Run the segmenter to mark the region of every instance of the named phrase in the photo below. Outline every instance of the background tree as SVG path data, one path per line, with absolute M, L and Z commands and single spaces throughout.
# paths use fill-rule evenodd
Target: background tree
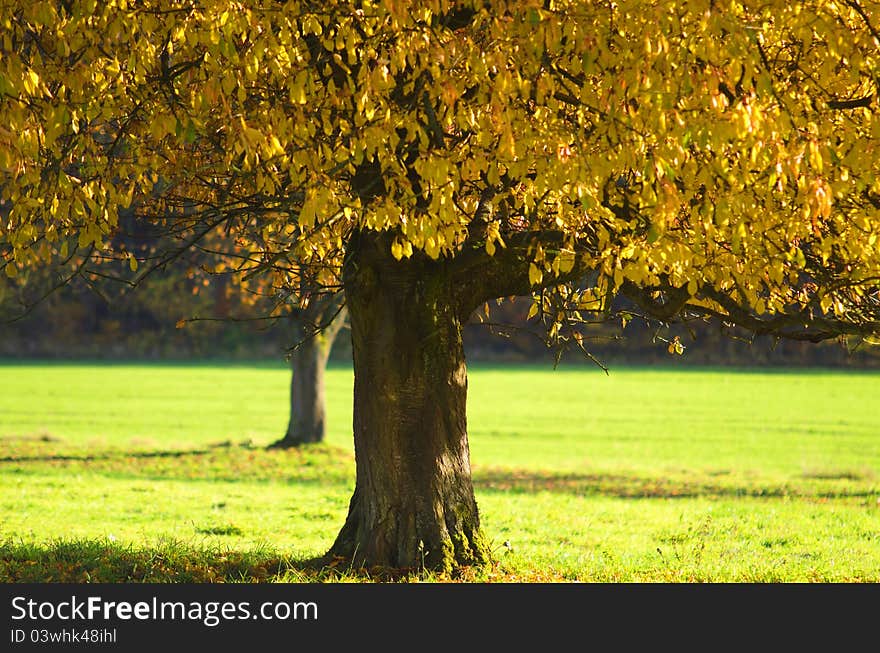
M 59 236 L 77 235 L 76 257 L 134 257 L 110 245 L 119 206 L 136 205 L 140 217 L 176 241 L 171 258 L 219 230 L 242 237 L 248 252 L 236 272 L 290 289 L 304 276 L 331 287 L 339 270 L 350 317 L 355 376 L 354 435 L 357 475 L 348 517 L 329 553 L 367 564 L 448 569 L 489 559 L 471 483 L 465 412 L 467 376 L 460 332 L 474 310 L 493 298 L 530 294 L 552 342 L 582 346 L 589 323 L 610 318 L 620 295 L 642 314 L 666 321 L 713 318 L 761 334 L 811 341 L 880 331 L 879 201 L 877 75 L 879 8 L 856 0 L 785 2 L 696 1 L 683 6 L 645 0 L 617 2 L 335 2 L 92 2 L 14 2 L 3 18 L 1 170 L 4 195 L 13 205 L 2 235 L 6 273 L 43 263 Z
M 226 297 L 232 283 L 256 320 L 279 318 L 288 324 L 287 347 L 291 370 L 289 411 L 290 417 L 285 435 L 269 447 L 284 448 L 323 441 L 326 434 L 326 420 L 324 376 L 331 349 L 346 320 L 347 314 L 338 276 L 331 259 L 324 259 L 320 268 L 321 277 L 317 279 L 309 266 L 278 266 L 279 255 L 275 252 L 267 261 L 252 252 L 255 246 L 261 251 L 277 252 L 278 243 L 267 244 L 258 224 L 244 223 L 235 233 L 214 231 L 186 245 L 184 253 L 172 247 L 170 257 L 175 260 L 179 255 L 191 260 L 194 249 L 201 263 L 190 265 L 191 274 L 214 287 L 219 297 Z M 169 255 L 160 248 L 150 271 L 165 267 L 169 262 Z M 222 321 L 232 319 L 228 309 L 209 319 Z M 229 301 L 218 302 L 217 308 L 228 307 Z M 138 285 L 143 277 L 131 283 Z M 263 274 L 268 268 L 273 274 Z
M 304 444 L 323 442 L 326 435 L 326 409 L 324 376 L 332 347 L 346 320 L 347 313 L 341 293 L 330 295 L 308 294 L 304 307 L 294 309 L 290 315 L 291 330 L 294 343 L 289 354 L 291 367 L 290 406 L 290 419 L 285 435 L 269 446 L 273 448 L 287 448 Z

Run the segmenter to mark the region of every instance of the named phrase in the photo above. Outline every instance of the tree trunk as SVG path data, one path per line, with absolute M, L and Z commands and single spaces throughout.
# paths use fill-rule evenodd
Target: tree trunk
M 443 571 L 490 560 L 490 552 L 482 534 L 472 485 L 466 424 L 466 368 L 461 328 L 464 318 L 452 283 L 441 262 L 408 260 L 399 262 L 390 257 L 389 242 L 377 235 L 351 256 L 344 280 L 351 324 L 354 365 L 354 438 L 356 461 L 356 485 L 345 524 L 327 555 L 349 558 L 357 565 L 396 568 L 425 568 Z
M 324 377 L 328 359 L 333 344 L 346 316 L 346 309 L 339 309 L 338 299 L 320 308 L 319 315 L 325 315 L 329 310 L 338 311 L 323 331 L 317 332 L 312 313 L 291 315 L 291 319 L 296 345 L 290 355 L 290 360 L 292 375 L 290 387 L 290 418 L 285 437 L 271 444 L 269 448 L 289 448 L 305 444 L 323 442 L 326 435 Z
M 292 446 L 309 443 L 323 442 L 325 435 L 325 414 L 324 375 L 331 345 L 325 334 L 317 334 L 302 341 L 291 354 L 290 418 L 286 434 L 277 446 Z

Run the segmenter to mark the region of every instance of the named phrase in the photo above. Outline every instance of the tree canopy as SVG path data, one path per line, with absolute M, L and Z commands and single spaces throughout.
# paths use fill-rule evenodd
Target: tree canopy
M 623 294 L 646 314 L 662 319 L 715 318 L 759 333 L 815 341 L 845 334 L 870 336 L 880 332 L 880 77 L 880 6 L 860 0 L 753 1 L 723 0 L 517 1 L 345 2 L 66 0 L 6 0 L 0 24 L 0 191 L 7 212 L 0 233 L 3 266 L 10 277 L 60 257 L 78 273 L 101 275 L 108 259 L 128 261 L 131 283 L 190 249 L 233 240 L 216 264 L 292 296 L 301 288 L 344 286 L 351 313 L 356 378 L 397 366 L 393 376 L 376 381 L 384 412 L 356 399 L 355 440 L 360 466 L 350 519 L 333 550 L 388 564 L 412 564 L 430 548 L 429 562 L 442 565 L 484 558 L 470 485 L 466 440 L 438 455 L 433 444 L 422 447 L 447 481 L 421 486 L 429 468 L 399 458 L 421 423 L 464 436 L 464 421 L 433 412 L 426 399 L 435 389 L 465 386 L 459 324 L 487 299 L 531 293 L 552 337 L 582 343 L 581 325 L 608 314 L 613 297 Z M 171 242 L 164 252 L 140 257 L 114 240 L 121 209 L 131 210 Z M 379 514 L 414 488 L 425 496 L 445 496 L 378 537 Z M 370 455 L 383 448 L 414 469 L 373 486 Z M 402 347 L 399 357 L 372 358 L 359 350 Z M 446 353 L 418 354 L 437 333 Z M 399 420 L 399 431 L 376 420 Z M 408 342 L 403 328 L 423 338 Z M 421 407 L 408 414 L 401 401 Z M 446 401 L 464 402 L 457 390 Z
M 432 258 L 499 253 L 525 244 L 524 232 L 553 232 L 548 242 L 527 242 L 529 285 L 539 287 L 576 267 L 597 271 L 590 288 L 569 304 L 595 308 L 617 289 L 667 290 L 670 315 L 683 306 L 752 323 L 754 327 L 804 332 L 802 322 L 763 317 L 804 310 L 855 325 L 876 324 L 880 193 L 877 114 L 878 8 L 855 0 L 790 3 L 695 1 L 677 7 L 663 2 L 393 2 L 7 2 L 2 22 L 0 170 L 9 213 L 1 234 L 5 269 L 10 276 L 52 254 L 70 255 L 64 239 L 74 235 L 79 248 L 107 249 L 121 208 L 136 205 L 146 218 L 171 220 L 182 244 L 196 243 L 213 230 L 248 232 L 253 252 L 244 267 L 272 264 L 273 274 L 298 273 L 305 262 L 333 268 L 352 229 L 386 230 L 396 259 L 422 251 Z M 811 328 L 810 338 L 836 331 L 827 324 Z

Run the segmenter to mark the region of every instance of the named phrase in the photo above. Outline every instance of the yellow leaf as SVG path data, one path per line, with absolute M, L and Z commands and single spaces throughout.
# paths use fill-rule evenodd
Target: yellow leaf
M 430 258 L 435 260 L 439 257 L 440 253 L 440 244 L 434 236 L 430 236 L 426 239 L 424 248 L 426 252 Z
M 23 85 L 26 92 L 30 95 L 34 95 L 39 85 L 40 79 L 38 74 L 33 70 L 28 70 L 23 80 Z
M 539 310 L 538 305 L 537 303 L 533 303 L 530 307 L 529 311 L 528 312 L 527 319 L 531 319 L 537 315 Z
M 759 315 L 764 313 L 766 310 L 766 306 L 765 302 L 763 298 L 759 298 L 755 305 L 755 310 Z
M 557 258 L 559 267 L 559 273 L 566 274 L 573 269 L 575 261 L 575 253 L 569 250 L 562 250 Z
M 299 216 L 299 224 L 304 229 L 310 229 L 316 222 L 318 206 L 320 199 L 317 192 L 313 189 L 309 189 L 306 193 L 306 197 L 300 209 Z
M 669 354 L 676 355 L 682 355 L 685 347 L 681 344 L 679 336 L 675 336 L 671 342 L 670 340 L 667 350 Z
M 530 285 L 535 286 L 539 285 L 543 278 L 543 273 L 534 263 L 530 263 L 529 270 L 529 279 Z
M 279 155 L 284 153 L 284 148 L 281 143 L 277 136 L 271 135 L 269 140 L 270 148 L 270 156 Z
M 401 243 L 397 240 L 392 243 L 391 248 L 392 256 L 397 260 L 401 259 L 403 255 L 403 247 Z

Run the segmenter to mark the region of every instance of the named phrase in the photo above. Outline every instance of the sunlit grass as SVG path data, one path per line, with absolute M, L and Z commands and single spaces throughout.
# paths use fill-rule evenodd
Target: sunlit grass
M 593 368 L 477 367 L 470 374 L 469 427 L 477 498 L 498 564 L 487 569 L 466 571 L 463 580 L 708 581 L 880 581 L 880 374 L 846 372 L 780 372 L 614 368 L 608 377 Z M 281 580 L 372 580 L 346 569 L 313 567 L 312 560 L 328 549 L 344 519 L 355 476 L 350 432 L 352 371 L 340 366 L 328 372 L 328 443 L 295 451 L 264 450 L 286 427 L 289 373 L 282 366 L 0 365 L 0 580 L 251 582 Z

